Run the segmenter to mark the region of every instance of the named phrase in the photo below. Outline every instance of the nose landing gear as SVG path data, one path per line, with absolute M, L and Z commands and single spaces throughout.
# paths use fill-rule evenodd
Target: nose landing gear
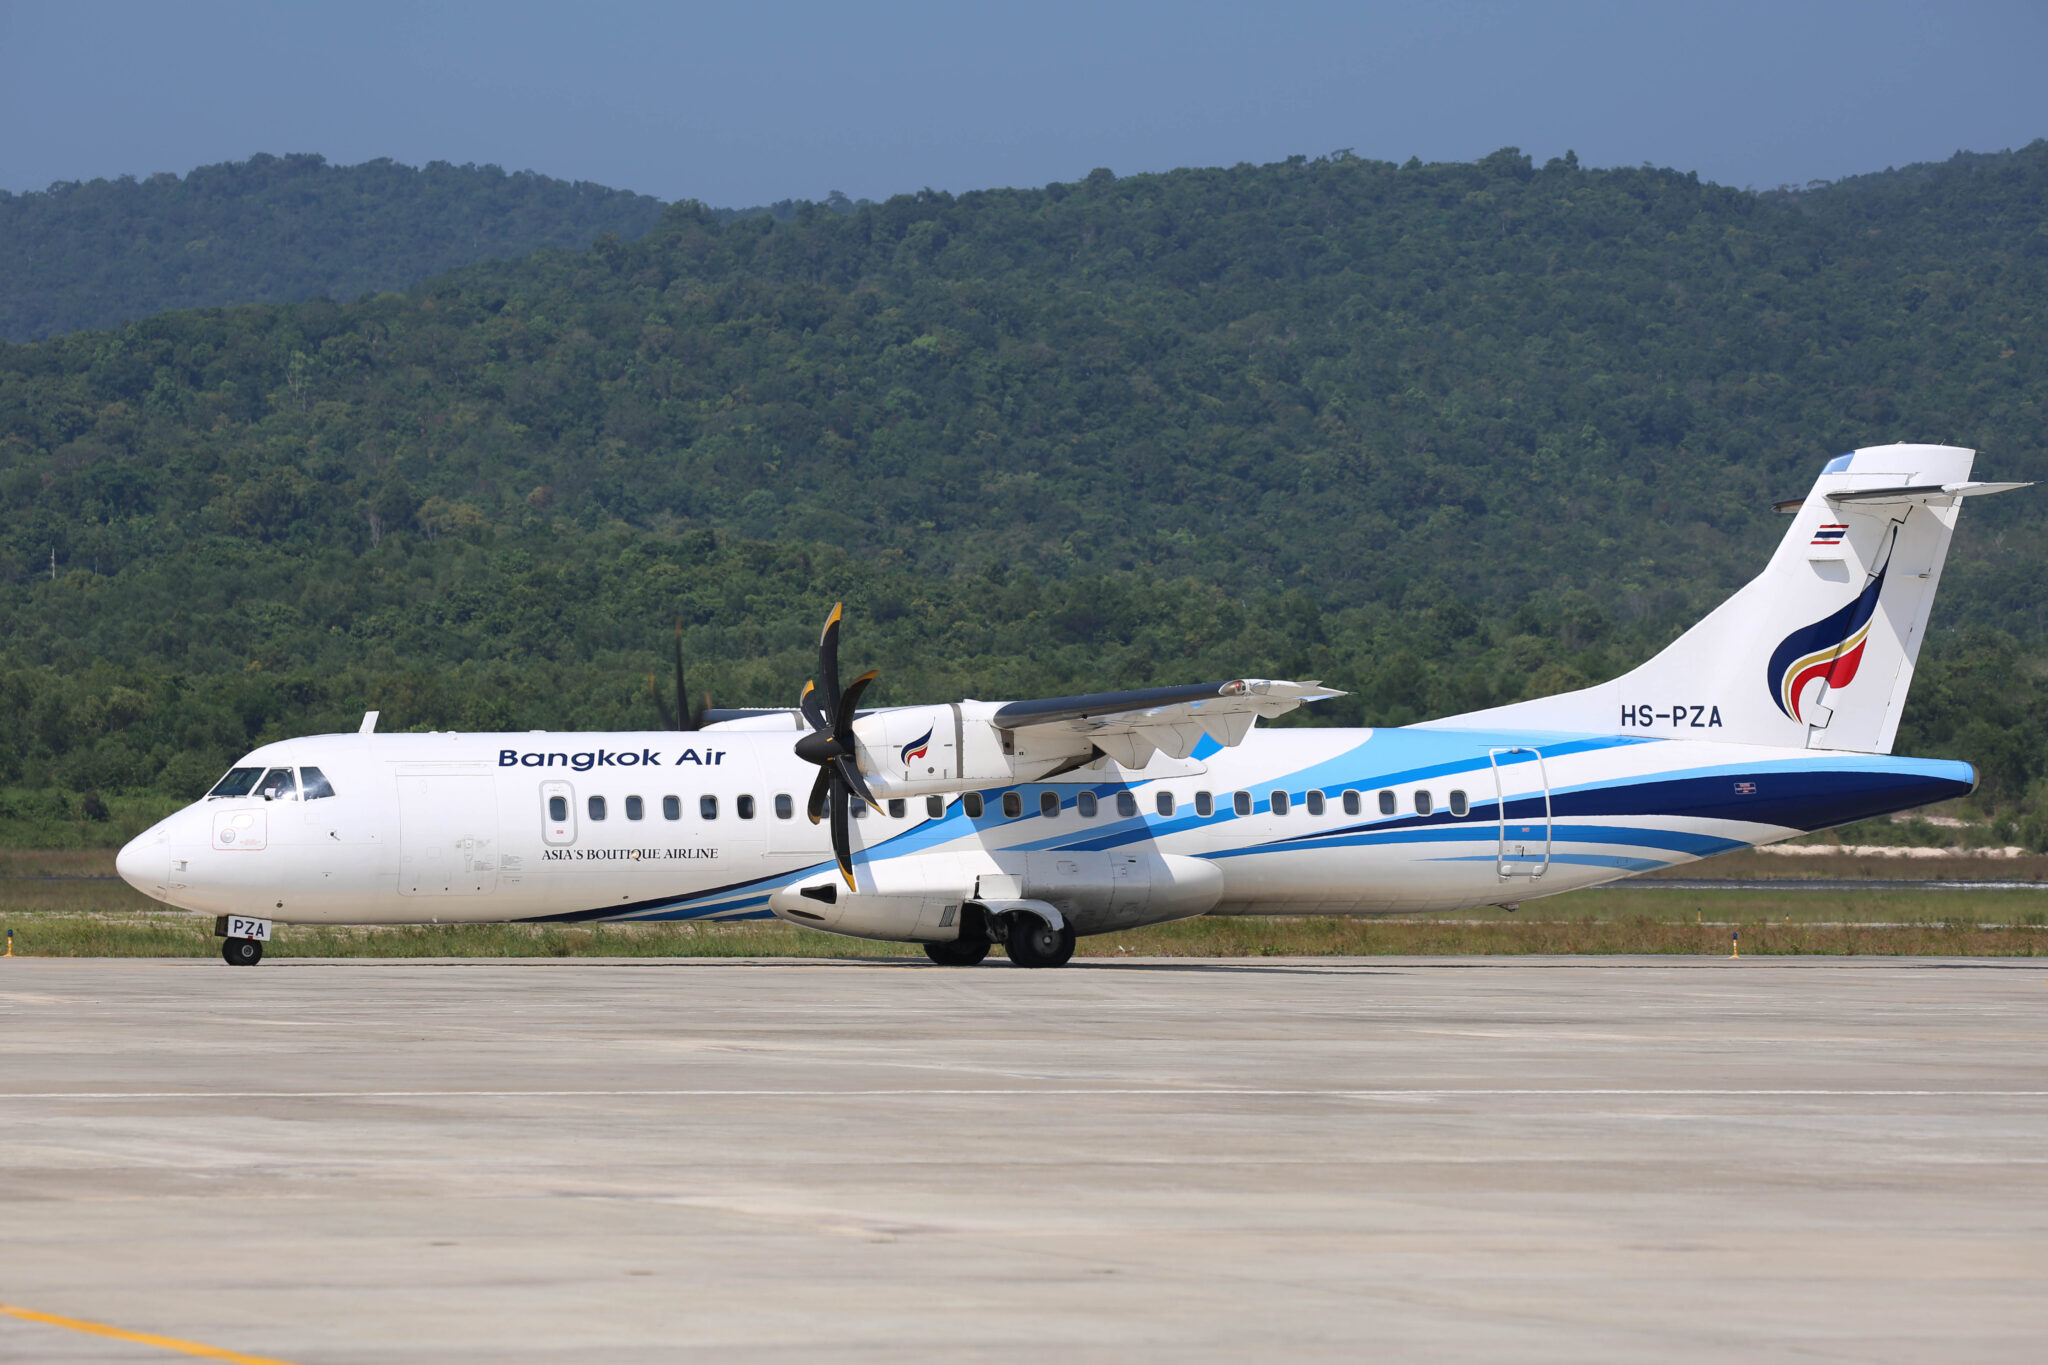
M 222 957 L 229 966 L 253 966 L 261 961 L 263 954 L 263 945 L 259 940 L 244 938 L 227 938 L 223 940 Z

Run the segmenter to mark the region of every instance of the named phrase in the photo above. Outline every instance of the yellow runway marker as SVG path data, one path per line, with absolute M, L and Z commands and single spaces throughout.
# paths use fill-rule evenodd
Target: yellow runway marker
M 0 1302 L 0 1313 L 24 1321 L 58 1327 L 90 1335 L 131 1342 L 191 1356 L 246 1365 L 292 1365 L 276 1358 L 258 1356 L 156 1334 L 131 1331 L 103 1324 L 45 1313 Z

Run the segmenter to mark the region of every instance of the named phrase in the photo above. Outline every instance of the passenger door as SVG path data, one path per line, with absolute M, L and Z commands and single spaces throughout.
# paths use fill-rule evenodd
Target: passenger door
M 1501 879 L 1517 878 L 1538 879 L 1548 870 L 1552 849 L 1551 797 L 1544 758 L 1539 749 L 1518 746 L 1489 749 L 1496 795 L 1499 827 L 1496 870 Z

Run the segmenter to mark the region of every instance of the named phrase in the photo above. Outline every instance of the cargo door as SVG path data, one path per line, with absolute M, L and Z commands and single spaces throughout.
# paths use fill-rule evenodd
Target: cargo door
M 488 894 L 496 889 L 498 873 L 498 821 L 495 780 L 487 776 L 401 774 L 398 779 L 400 812 L 400 894 L 410 896 L 472 896 Z

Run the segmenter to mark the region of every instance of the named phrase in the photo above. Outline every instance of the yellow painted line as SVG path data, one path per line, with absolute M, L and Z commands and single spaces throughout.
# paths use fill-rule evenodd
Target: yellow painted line
M 167 1336 L 131 1331 L 103 1324 L 45 1313 L 0 1302 L 0 1313 L 23 1321 L 54 1326 L 90 1335 L 136 1343 L 196 1357 L 231 1362 L 237 1365 L 291 1365 L 276 1358 L 257 1356 Z

